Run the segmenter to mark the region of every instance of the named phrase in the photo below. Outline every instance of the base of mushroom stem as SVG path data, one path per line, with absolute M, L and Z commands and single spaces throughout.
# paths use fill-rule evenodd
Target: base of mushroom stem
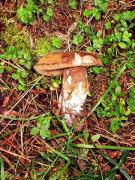
M 73 125 L 77 125 L 79 122 L 80 124 L 80 122 L 83 118 L 83 116 L 71 114 L 64 114 L 64 116 L 63 116 L 68 127 L 72 127 Z
M 80 131 L 83 127 L 85 124 L 86 120 L 85 120 L 82 122 L 83 119 L 87 119 L 87 115 L 89 114 L 89 111 L 85 110 L 82 110 L 79 115 L 75 114 L 67 113 L 65 114 L 60 111 L 62 110 L 58 108 L 59 109 L 57 109 L 54 111 L 54 115 L 59 116 L 64 119 L 68 127 L 72 127 L 73 125 L 77 126 L 75 127 L 75 131 Z

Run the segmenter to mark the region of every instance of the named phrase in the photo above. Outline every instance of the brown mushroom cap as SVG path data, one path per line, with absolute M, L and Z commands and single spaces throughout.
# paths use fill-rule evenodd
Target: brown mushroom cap
M 70 51 L 70 52 L 59 51 L 57 52 L 49 53 L 49 54 L 41 58 L 38 62 L 34 67 L 35 70 L 40 74 L 44 74 L 48 76 L 57 76 L 62 74 L 63 70 L 64 69 L 74 67 L 82 66 L 87 67 L 96 65 L 97 66 L 103 65 L 102 64 L 102 62 L 91 53 L 83 52 Z

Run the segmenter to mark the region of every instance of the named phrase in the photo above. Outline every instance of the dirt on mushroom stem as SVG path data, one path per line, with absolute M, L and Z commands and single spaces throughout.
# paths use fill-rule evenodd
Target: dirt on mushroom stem
M 82 108 L 83 105 L 89 92 L 89 86 L 87 78 L 87 72 L 85 67 L 74 67 L 76 68 L 72 68 L 65 70 L 64 69 L 63 75 L 62 86 L 62 90 L 59 98 L 58 105 L 58 106 L 61 110 L 61 114 L 63 114 L 65 118 L 68 125 L 69 126 L 71 127 L 76 118 L 80 115 Z

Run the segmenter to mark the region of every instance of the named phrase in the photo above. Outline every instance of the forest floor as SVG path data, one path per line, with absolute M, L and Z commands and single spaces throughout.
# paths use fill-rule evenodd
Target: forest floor
M 1 0 L 0 3 L 0 76 L 0 162 L 1 170 L 0 175 L 2 180 L 7 179 L 30 179 L 34 180 L 39 179 L 78 179 L 82 180 L 93 179 L 114 179 L 118 180 L 129 179 L 135 179 L 135 50 L 135 41 L 134 37 L 135 27 L 135 0 L 110 1 L 102 0 L 91 1 L 77 0 L 17 0 Z M 90 93 L 86 100 L 83 110 L 83 116 L 78 118 L 78 122 L 69 128 L 66 124 L 63 118 L 55 113 L 58 109 L 57 102 L 61 87 L 61 77 L 44 77 L 38 74 L 34 71 L 33 67 L 42 56 L 50 52 L 59 50 L 68 51 L 70 50 L 90 52 L 96 54 L 103 62 L 103 67 L 92 67 L 87 69 L 88 75 Z

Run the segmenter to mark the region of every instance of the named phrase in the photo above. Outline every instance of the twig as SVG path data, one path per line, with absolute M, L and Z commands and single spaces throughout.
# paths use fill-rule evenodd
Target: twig
M 25 70 L 21 67 L 19 67 L 9 62 L 2 59 L 0 59 L 2 61 L 7 64 L 8 64 L 13 67 L 22 71 L 23 71 Z
M 3 118 L 1 119 L 0 120 L 1 121 L 4 119 L 12 120 L 19 121 L 28 121 L 37 119 L 39 116 L 35 116 L 27 118 L 17 118 L 12 116 L 8 116 L 2 115 L 0 113 L 0 118 Z M 47 114 L 43 114 L 40 116 L 44 116 Z
M 21 158 L 27 160 L 30 164 L 31 160 L 26 157 L 22 155 L 17 154 L 10 151 L 6 150 L 1 147 L 0 146 L 0 151 L 5 152 L 15 157 Z

